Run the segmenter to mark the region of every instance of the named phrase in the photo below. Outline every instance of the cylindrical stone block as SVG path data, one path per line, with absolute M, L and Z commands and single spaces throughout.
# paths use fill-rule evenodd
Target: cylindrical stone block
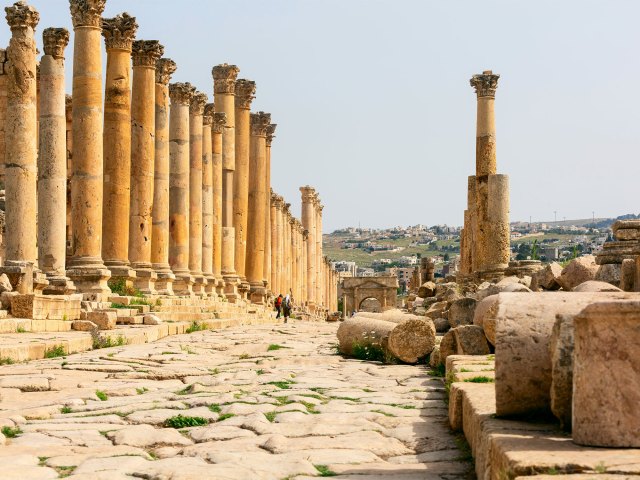
M 591 446 L 636 448 L 640 447 L 640 419 L 635 408 L 640 404 L 640 302 L 635 300 L 620 302 L 595 303 L 589 306 L 573 319 L 575 340 L 573 386 L 573 441 L 579 444 Z

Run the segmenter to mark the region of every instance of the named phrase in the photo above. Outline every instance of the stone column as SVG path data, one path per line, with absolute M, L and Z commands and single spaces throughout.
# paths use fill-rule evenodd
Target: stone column
M 494 108 L 495 96 L 499 76 L 488 70 L 479 75 L 474 75 L 470 81 L 477 94 L 476 174 L 475 183 L 475 225 L 474 240 L 475 250 L 474 269 L 481 279 L 499 279 L 504 275 L 504 271 L 508 266 L 510 255 L 509 197 L 508 186 L 508 176 L 496 174 L 496 153 Z
M 222 273 L 225 284 L 224 291 L 227 300 L 233 303 L 239 301 L 238 287 L 240 280 L 235 270 L 234 250 L 235 246 L 235 233 L 233 227 L 233 194 L 235 162 L 235 84 L 239 69 L 234 65 L 222 64 L 213 67 L 212 74 L 214 81 L 214 102 L 217 111 L 226 114 L 226 121 L 222 135 L 223 188 L 222 222 L 223 226 L 222 239 Z
M 66 151 L 65 79 L 64 74 L 64 50 L 69 40 L 69 32 L 63 28 L 48 28 L 43 31 L 44 55 L 41 60 L 40 75 L 41 90 L 40 95 L 39 145 L 38 164 L 38 257 L 40 270 L 46 274 L 49 284 L 44 293 L 68 294 L 75 290 L 72 283 L 66 276 L 65 266 L 66 260 L 66 215 L 60 213 L 66 211 L 67 174 Z
M 208 115 L 206 111 L 203 117 L 202 148 L 202 253 L 202 268 L 203 274 L 206 284 L 205 292 L 208 294 L 214 293 L 216 281 L 213 275 L 213 176 L 212 153 L 212 129 L 213 117 Z
M 273 296 L 272 270 L 271 255 L 271 197 L 272 193 L 271 186 L 271 146 L 277 124 L 270 124 L 267 129 L 266 142 L 266 158 L 265 181 L 266 194 L 265 199 L 265 244 L 264 267 L 264 275 L 266 283 L 267 293 L 269 297 Z
M 170 234 L 169 251 L 169 263 L 176 278 L 173 285 L 174 292 L 178 295 L 191 295 L 193 282 L 189 269 L 189 107 L 195 88 L 188 83 L 174 83 L 169 85 L 169 93 L 171 102 L 169 131 L 170 153 L 170 161 L 169 230 Z
M 250 287 L 250 298 L 253 304 L 266 304 L 266 293 L 264 272 L 265 240 L 266 197 L 267 191 L 265 183 L 266 179 L 266 136 L 271 117 L 270 113 L 260 112 L 250 115 L 251 132 L 250 149 L 248 204 L 248 212 L 244 216 L 248 219 L 247 228 L 246 261 L 245 271 Z
M 301 306 L 304 305 L 306 310 L 307 300 L 309 296 L 308 289 L 308 260 L 307 256 L 308 250 L 307 246 L 309 241 L 309 233 L 307 229 L 306 230 L 303 225 L 301 244 L 302 266 L 301 275 L 302 289 L 302 293 L 300 301 Z
M 277 217 L 277 195 L 271 190 L 270 199 L 270 215 L 269 219 L 271 242 L 270 261 L 271 265 L 270 288 L 273 295 L 275 298 L 279 294 L 278 273 L 278 240 Z
M 224 126 L 226 122 L 226 114 L 221 112 L 214 112 L 214 104 L 208 104 L 205 109 L 205 114 L 212 116 L 213 120 L 212 127 L 212 185 L 213 205 L 212 228 L 212 271 L 215 278 L 215 284 L 216 292 L 219 296 L 223 294 L 224 284 L 222 277 L 222 195 L 223 186 L 222 149 L 222 137 Z
M 152 209 L 154 193 L 155 133 L 155 84 L 156 64 L 162 55 L 165 48 L 156 40 L 138 40 L 133 42 L 133 77 L 131 119 L 131 166 L 129 259 L 132 267 L 136 272 L 135 287 L 144 294 L 155 294 L 156 272 L 152 269 L 151 258 L 152 218 Z
M 34 30 L 39 21 L 39 13 L 32 7 L 18 1 L 13 6 L 5 8 L 7 21 L 12 34 L 7 51 L 9 66 L 7 90 L 5 186 L 5 205 L 6 257 L 2 272 L 8 275 L 13 286 L 21 293 L 32 293 L 37 253 L 36 238 L 36 224 L 37 202 L 36 198 L 37 170 L 37 133 L 36 62 L 36 45 L 34 37 Z
M 79 291 L 87 294 L 87 298 L 99 300 L 101 296 L 111 293 L 107 284 L 111 272 L 104 266 L 101 255 L 102 241 L 103 167 L 103 111 L 102 98 L 101 17 L 106 0 L 70 0 L 70 8 L 74 30 L 74 49 L 72 103 L 72 118 L 73 156 L 71 182 L 71 189 L 73 254 L 69 262 L 67 274 L 74 282 Z
M 235 163 L 233 197 L 233 224 L 235 231 L 235 269 L 241 280 L 242 284 L 241 289 L 243 296 L 247 294 L 249 285 L 247 283 L 246 264 L 248 213 L 249 176 L 250 164 L 250 108 L 256 88 L 255 82 L 244 79 L 238 79 L 235 85 Z
M 306 285 L 307 291 L 306 304 L 312 308 L 316 302 L 316 267 L 315 254 L 316 250 L 315 231 L 315 225 L 316 217 L 314 204 L 315 190 L 309 186 L 299 187 L 302 194 L 302 224 L 308 233 L 306 243 L 307 269 L 306 273 L 307 279 Z
M 206 284 L 202 269 L 202 247 L 203 243 L 202 228 L 203 168 L 202 160 L 203 144 L 202 140 L 204 107 L 207 101 L 206 93 L 196 92 L 191 100 L 189 121 L 190 129 L 189 143 L 190 159 L 189 222 L 189 268 L 194 279 L 193 292 L 201 296 L 205 294 Z
M 132 45 L 138 26 L 136 19 L 125 12 L 115 17 L 102 20 L 102 34 L 105 39 L 107 58 L 104 110 L 103 153 L 103 186 L 104 192 L 102 208 L 102 236 L 102 256 L 107 267 L 111 272 L 111 283 L 118 281 L 132 287 L 135 273 L 130 267 L 128 251 L 129 247 L 131 148 L 131 59 Z
M 324 307 L 322 272 L 322 261 L 323 257 L 322 240 L 322 210 L 323 208 L 318 194 L 316 192 L 315 203 L 315 212 L 316 216 L 315 223 L 315 235 L 316 247 L 315 251 L 316 267 L 316 292 L 315 294 L 317 305 Z
M 172 74 L 176 71 L 176 64 L 173 60 L 166 58 L 160 58 L 156 65 L 155 92 L 155 145 L 154 168 L 154 189 L 152 217 L 151 262 L 157 276 L 155 287 L 158 294 L 165 295 L 173 295 L 173 283 L 175 277 L 169 264 L 169 186 L 170 164 L 169 127 L 169 89 L 168 85 Z
M 292 258 L 291 245 L 292 215 L 290 210 L 291 204 L 287 202 L 284 205 L 284 238 L 285 236 L 284 245 L 285 250 L 284 259 L 285 283 L 285 291 L 292 295 L 291 288 L 292 290 Z

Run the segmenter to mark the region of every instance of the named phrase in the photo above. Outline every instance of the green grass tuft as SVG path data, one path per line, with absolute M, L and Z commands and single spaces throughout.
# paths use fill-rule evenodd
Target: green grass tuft
M 217 422 L 221 422 L 229 418 L 231 418 L 235 416 L 235 414 L 231 413 L 225 413 L 227 414 L 223 414 L 218 417 Z
M 179 414 L 179 415 L 166 419 L 164 423 L 165 427 L 173 428 L 177 429 L 182 428 L 199 426 L 206 425 L 210 422 L 207 419 L 200 417 L 183 416 Z
M 67 414 L 72 413 L 72 411 L 71 407 L 67 406 L 63 406 L 60 410 L 61 413 L 63 414 Z
M 44 356 L 44 358 L 52 358 L 61 357 L 66 355 L 65 350 L 63 345 L 58 345 L 56 346 L 46 350 Z
M 209 410 L 215 413 L 221 413 L 221 408 L 219 404 L 213 404 L 208 406 Z
M 464 382 L 477 383 L 493 383 L 495 379 L 485 376 L 478 376 L 476 377 L 471 378 L 467 379 L 464 379 Z
M 441 363 L 427 372 L 431 376 L 444 377 L 446 373 L 446 366 Z
M 336 473 L 332 471 L 325 465 L 314 465 L 319 474 L 318 476 L 321 477 L 332 477 L 337 475 Z
M 96 393 L 96 397 L 97 397 L 102 401 L 106 401 L 108 400 L 108 396 L 107 395 L 104 391 L 98 390 L 96 390 L 95 395 Z
M 3 435 L 8 438 L 13 438 L 23 433 L 20 427 L 13 427 L 5 426 L 0 430 Z
M 273 411 L 271 412 L 265 412 L 264 415 L 265 417 L 268 421 L 273 423 L 278 412 Z
M 273 351 L 283 349 L 287 349 L 291 347 L 287 347 L 277 344 L 270 344 L 267 349 L 267 351 Z
M 190 326 L 186 329 L 186 333 L 188 334 L 199 331 L 205 330 L 205 326 L 196 321 L 193 321 Z
M 286 380 L 282 381 L 278 381 L 268 382 L 267 384 L 276 386 L 277 387 L 281 389 L 290 389 L 290 385 L 296 383 L 295 381 L 289 380 Z
M 14 360 L 8 357 L 0 357 L 0 365 L 10 365 L 15 363 Z

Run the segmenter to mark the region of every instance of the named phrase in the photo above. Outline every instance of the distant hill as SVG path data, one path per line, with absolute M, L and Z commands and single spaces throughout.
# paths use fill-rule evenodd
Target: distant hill
M 573 225 L 577 227 L 583 226 L 586 227 L 592 227 L 594 223 L 594 219 L 590 218 L 585 219 L 578 219 L 558 221 L 536 222 L 534 223 L 545 223 L 551 227 L 569 226 Z M 615 218 L 595 218 L 595 228 L 603 229 L 604 228 L 610 228 L 613 223 L 618 220 L 640 219 L 640 214 L 635 214 L 632 213 L 621 215 Z M 512 222 L 515 223 L 528 223 L 526 222 Z

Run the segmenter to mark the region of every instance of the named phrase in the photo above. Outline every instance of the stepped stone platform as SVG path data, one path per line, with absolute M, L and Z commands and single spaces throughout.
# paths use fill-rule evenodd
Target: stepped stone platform
M 472 379 L 480 377 L 493 378 L 494 361 L 492 356 L 462 356 L 454 355 L 447 357 L 446 380 L 449 385 L 449 422 L 453 430 L 463 432 L 471 448 L 478 480 L 506 480 L 517 479 L 548 480 L 562 478 L 569 480 L 606 480 L 640 478 L 640 449 L 620 449 L 587 447 L 576 445 L 569 434 L 563 432 L 555 422 L 536 421 L 496 418 L 495 388 L 493 383 L 475 383 Z

